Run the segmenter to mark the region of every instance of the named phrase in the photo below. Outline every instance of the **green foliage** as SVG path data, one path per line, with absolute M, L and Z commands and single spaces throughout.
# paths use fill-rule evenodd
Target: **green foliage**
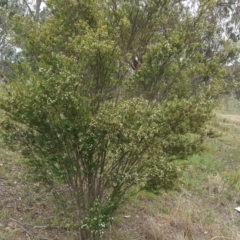
M 81 239 L 99 239 L 111 218 L 112 214 L 125 199 L 127 191 L 137 185 L 137 189 L 158 192 L 162 189 L 172 189 L 181 173 L 181 166 L 179 162 L 200 151 L 205 132 L 205 124 L 212 116 L 211 112 L 215 104 L 211 99 L 216 98 L 224 83 L 224 60 L 229 62 L 228 52 L 236 49 L 234 43 L 225 48 L 226 42 L 220 39 L 218 51 L 206 60 L 205 49 L 208 45 L 208 40 L 214 37 L 214 26 L 209 30 L 206 18 L 213 8 L 211 4 L 203 2 L 195 16 L 186 11 L 183 4 L 171 1 L 105 1 L 48 0 L 48 4 L 51 14 L 44 23 L 37 23 L 18 15 L 13 17 L 13 31 L 15 35 L 15 41 L 23 51 L 24 58 L 15 67 L 14 76 L 8 84 L 4 85 L 0 101 L 0 106 L 7 116 L 1 124 L 5 138 L 10 146 L 16 143 L 20 146 L 30 170 L 35 178 L 48 184 L 53 188 L 57 185 L 67 186 L 76 208 L 75 214 L 81 234 Z

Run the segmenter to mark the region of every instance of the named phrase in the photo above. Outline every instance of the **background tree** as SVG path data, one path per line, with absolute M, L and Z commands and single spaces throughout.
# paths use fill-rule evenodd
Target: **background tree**
M 209 19 L 210 22 L 217 26 L 216 36 L 214 42 L 208 48 L 209 53 L 213 52 L 217 48 L 214 46 L 219 45 L 219 36 L 239 44 L 240 34 L 239 30 L 240 10 L 240 2 L 237 0 L 232 0 L 222 1 L 218 1 L 214 8 L 214 11 L 210 14 Z M 233 93 L 238 100 L 239 96 L 239 57 L 236 53 L 236 58 L 232 58 L 230 57 L 226 67 L 228 74 L 225 80 L 227 83 L 225 88 L 222 93 L 225 97 L 224 98 L 229 97 Z M 227 59 L 229 57 L 225 55 Z
M 4 80 L 4 76 L 7 75 L 8 76 L 11 72 L 11 70 L 10 63 L 16 59 L 17 51 L 16 53 L 16 48 L 10 43 L 9 38 L 8 32 L 9 30 L 9 23 L 8 25 L 7 19 L 15 13 L 16 12 L 21 10 L 16 2 L 17 1 L 9 1 L 5 0 L 7 1 L 1 1 L 0 4 L 0 80 L 2 81 Z
M 7 78 L 12 74 L 12 69 L 11 64 L 18 62 L 19 58 L 21 58 L 21 48 L 12 42 L 11 31 L 11 20 L 15 14 L 20 15 L 26 18 L 31 18 L 36 21 L 44 21 L 44 20 L 48 14 L 48 11 L 46 7 L 44 7 L 44 1 L 40 0 L 32 1 L 30 2 L 26 0 L 21 1 L 17 0 L 5 0 L 0 2 L 0 80 L 2 81 Z
M 32 18 L 15 15 L 12 20 L 15 43 L 22 51 L 23 58 L 15 65 L 14 74 L 9 83 L 2 86 L 0 105 L 6 116 L 1 125 L 6 139 L 10 144 L 17 143 L 26 159 L 31 173 L 38 181 L 42 181 L 68 200 L 70 194 L 76 226 L 80 231 L 79 239 L 99 239 L 111 218 L 113 213 L 126 199 L 129 191 L 134 192 L 145 190 L 156 192 L 174 187 L 181 170 L 181 161 L 200 151 L 202 142 L 206 133 L 205 124 L 211 117 L 215 99 L 225 84 L 225 64 L 232 60 L 238 53 L 237 44 L 217 34 L 218 25 L 208 22 L 216 6 L 214 1 L 200 1 L 194 13 L 187 8 L 183 2 L 170 0 L 137 1 L 61 0 L 48 0 L 47 5 L 51 15 L 43 22 L 37 22 Z M 211 42 L 217 43 L 213 53 L 207 54 Z

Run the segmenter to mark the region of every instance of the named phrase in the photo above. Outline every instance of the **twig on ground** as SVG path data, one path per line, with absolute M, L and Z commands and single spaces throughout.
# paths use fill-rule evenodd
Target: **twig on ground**
M 223 239 L 233 240 L 234 239 L 230 238 L 222 236 L 216 236 L 212 238 L 211 239 L 211 240 L 218 239 L 216 238 Z
M 25 228 L 24 228 L 22 223 L 12 218 L 9 219 L 17 223 L 18 223 L 19 227 L 23 230 L 28 234 L 28 238 L 30 236 L 32 239 L 33 237 L 33 235 Z
M 15 222 L 19 224 L 20 225 L 24 225 L 22 223 L 12 218 L 9 218 L 10 220 Z
M 35 229 L 47 228 L 47 226 L 33 226 L 34 230 Z
M 10 220 L 11 220 L 18 223 L 19 224 L 23 226 L 29 226 L 33 228 L 34 229 L 46 228 L 49 226 L 46 226 L 42 225 L 44 226 L 39 226 L 27 223 L 22 223 L 14 219 L 10 218 Z

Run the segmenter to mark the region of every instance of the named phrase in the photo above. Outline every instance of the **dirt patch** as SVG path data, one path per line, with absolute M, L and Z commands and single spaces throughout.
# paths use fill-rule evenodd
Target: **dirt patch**
M 220 114 L 220 116 L 228 119 L 234 121 L 240 122 L 240 115 L 236 115 L 224 114 Z

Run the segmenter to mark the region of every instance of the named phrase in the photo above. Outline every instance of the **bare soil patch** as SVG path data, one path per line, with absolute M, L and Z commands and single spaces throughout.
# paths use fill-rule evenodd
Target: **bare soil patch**
M 226 118 L 232 121 L 235 121 L 240 122 L 240 115 L 236 115 L 226 114 L 219 114 L 219 116 Z

